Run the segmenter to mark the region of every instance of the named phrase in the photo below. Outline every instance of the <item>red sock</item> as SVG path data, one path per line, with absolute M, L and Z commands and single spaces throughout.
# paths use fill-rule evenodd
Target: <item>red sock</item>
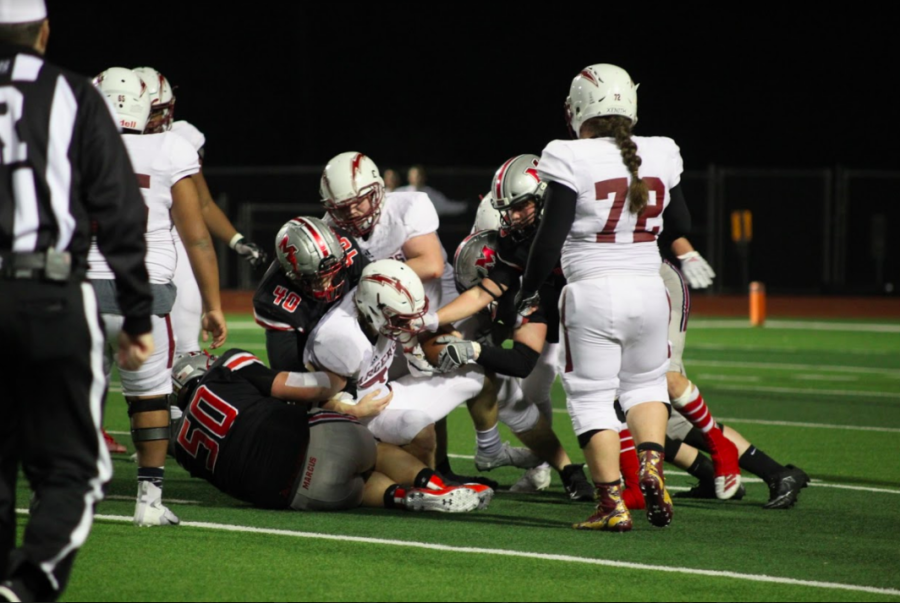
M 672 401 L 673 406 L 695 427 L 704 433 L 706 433 L 715 426 L 715 422 L 697 387 L 691 385 L 686 393 Z
M 639 474 L 640 466 L 632 437 L 628 428 L 619 432 L 620 438 L 620 470 L 624 480 L 625 490 L 636 489 L 639 491 Z

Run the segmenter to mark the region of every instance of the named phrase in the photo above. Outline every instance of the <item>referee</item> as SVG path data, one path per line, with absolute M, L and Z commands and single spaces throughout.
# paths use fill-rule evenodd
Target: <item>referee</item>
M 116 277 L 120 306 L 126 318 L 119 342 L 120 365 L 136 370 L 153 349 L 150 327 L 151 295 L 144 263 L 145 206 L 123 144 L 106 103 L 89 81 L 43 61 L 49 30 L 44 0 L 0 0 L 0 388 L 0 601 L 56 601 L 68 580 L 74 557 L 90 531 L 94 509 L 111 474 L 111 463 L 99 429 L 107 385 L 103 369 L 103 336 L 93 289 L 85 280 L 86 258 L 92 232 Z M 22 546 L 16 549 L 16 479 L 20 462 L 35 494 Z

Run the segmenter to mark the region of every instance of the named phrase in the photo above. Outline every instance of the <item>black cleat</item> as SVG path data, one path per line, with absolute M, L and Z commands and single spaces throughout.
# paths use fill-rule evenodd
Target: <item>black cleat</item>
M 595 491 L 594 486 L 590 483 L 585 475 L 583 464 L 570 464 L 563 468 L 560 473 L 563 485 L 570 499 L 574 501 L 595 501 Z
M 802 470 L 792 465 L 786 465 L 785 470 L 775 476 L 769 483 L 770 497 L 768 502 L 762 506 L 766 509 L 788 509 L 794 506 L 798 498 L 801 489 L 807 487 L 810 480 L 808 475 Z
M 682 491 L 672 494 L 673 498 L 692 499 L 717 499 L 714 481 L 701 481 L 694 486 L 688 491 Z M 743 483 L 742 483 L 735 494 L 729 500 L 740 500 L 746 495 L 746 489 Z

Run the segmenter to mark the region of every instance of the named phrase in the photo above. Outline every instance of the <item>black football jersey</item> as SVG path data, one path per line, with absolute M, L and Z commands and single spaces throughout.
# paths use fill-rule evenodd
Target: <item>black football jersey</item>
M 302 463 L 309 443 L 308 413 L 305 406 L 293 404 L 271 397 L 271 386 L 278 373 L 270 369 L 251 353 L 234 348 L 221 356 L 201 379 L 185 409 L 183 419 L 174 439 L 175 458 L 192 476 L 207 480 L 224 493 L 246 502 L 266 508 L 288 508 L 291 488 Z
M 499 301 L 497 312 L 497 320 L 509 326 L 514 325 L 515 317 L 514 298 L 520 287 L 520 280 L 526 266 L 534 234 L 523 240 L 515 240 L 505 231 L 501 229 L 498 239 L 498 252 L 499 260 L 487 276 L 493 280 L 507 287 L 507 291 Z M 547 323 L 547 339 L 548 343 L 558 343 L 558 333 L 559 317 L 558 304 L 559 296 L 566 282 L 559 264 L 540 288 L 541 304 L 538 310 L 528 318 L 532 322 Z
M 339 288 L 339 295 L 334 302 L 326 302 L 315 300 L 304 294 L 298 286 L 286 276 L 278 260 L 273 261 L 256 290 L 253 299 L 254 314 L 256 322 L 267 329 L 286 331 L 295 331 L 301 334 L 308 334 L 331 307 L 340 301 L 342 297 L 357 286 L 363 270 L 372 260 L 347 231 L 338 227 L 332 227 L 345 251 L 348 266 L 343 273 L 344 279 Z

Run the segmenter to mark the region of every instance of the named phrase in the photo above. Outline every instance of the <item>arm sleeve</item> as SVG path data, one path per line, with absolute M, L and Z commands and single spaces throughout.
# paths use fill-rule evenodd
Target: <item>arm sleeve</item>
M 691 216 L 688 208 L 680 184 L 670 191 L 670 203 L 663 212 L 663 219 L 664 229 L 660 239 L 662 245 L 669 243 L 678 238 L 688 236 L 691 230 Z
M 82 180 L 82 192 L 89 217 L 96 226 L 96 238 L 98 246 L 115 276 L 118 293 L 118 303 L 125 318 L 123 330 L 132 335 L 147 333 L 151 330 L 150 316 L 152 301 L 147 270 L 144 263 L 146 252 L 144 233 L 146 229 L 147 210 L 126 150 L 104 100 L 92 86 L 84 86 L 79 118 L 79 170 Z
M 566 185 L 556 181 L 551 181 L 545 194 L 543 217 L 530 250 L 527 265 L 522 284 L 523 291 L 530 293 L 537 292 L 559 261 L 561 250 L 574 222 L 577 202 L 577 193 Z
M 499 374 L 522 378 L 528 377 L 534 368 L 540 356 L 539 353 L 526 345 L 519 342 L 515 342 L 512 349 L 490 346 L 483 346 L 480 354 L 476 362 L 487 369 Z

